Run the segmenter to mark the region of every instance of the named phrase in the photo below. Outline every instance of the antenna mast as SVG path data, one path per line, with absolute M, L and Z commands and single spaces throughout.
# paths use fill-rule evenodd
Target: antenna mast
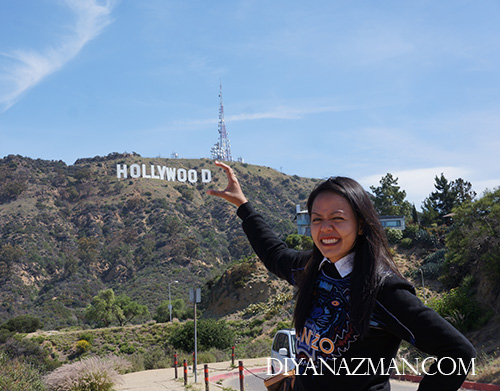
M 231 153 L 230 144 L 225 125 L 224 115 L 224 111 L 222 93 L 222 85 L 220 81 L 220 91 L 219 95 L 220 99 L 219 119 L 218 123 L 219 141 L 213 146 L 211 151 L 212 159 L 220 160 L 225 161 L 232 161 L 232 157 Z

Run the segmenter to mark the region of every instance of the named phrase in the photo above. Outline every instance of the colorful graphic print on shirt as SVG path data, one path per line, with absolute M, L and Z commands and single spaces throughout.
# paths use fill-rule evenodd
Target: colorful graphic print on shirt
M 320 272 L 316 282 L 315 295 L 309 317 L 306 322 L 303 330 L 297 337 L 296 343 L 298 360 L 303 359 L 308 362 L 312 360 L 315 364 L 319 364 L 319 357 L 324 360 L 339 357 L 348 350 L 351 344 L 360 337 L 355 333 L 348 311 L 349 303 L 349 296 L 350 278 L 338 279 L 331 278 Z

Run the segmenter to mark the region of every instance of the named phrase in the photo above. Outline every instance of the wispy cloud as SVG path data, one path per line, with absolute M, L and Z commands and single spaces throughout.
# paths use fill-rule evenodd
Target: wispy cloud
M 354 107 L 344 106 L 324 106 L 300 108 L 296 107 L 280 106 L 268 111 L 247 113 L 243 113 L 225 116 L 225 122 L 248 121 L 267 119 L 282 119 L 291 120 L 304 118 L 309 115 L 332 112 L 340 112 L 354 109 Z M 214 116 L 215 118 L 195 120 L 183 120 L 175 121 L 175 125 L 194 126 L 213 124 L 218 122 L 218 118 Z
M 4 112 L 13 106 L 24 93 L 41 82 L 44 78 L 60 69 L 78 54 L 87 43 L 99 35 L 106 26 L 112 22 L 111 13 L 115 1 L 108 0 L 101 4 L 96 0 L 64 0 L 64 4 L 75 14 L 75 20 L 72 31 L 69 35 L 61 37 L 60 42 L 54 42 L 49 48 L 42 50 L 27 48 L 18 49 L 9 53 L 0 53 L 8 65 L 3 65 L 1 81 L 3 92 L 0 93 L 0 106 Z

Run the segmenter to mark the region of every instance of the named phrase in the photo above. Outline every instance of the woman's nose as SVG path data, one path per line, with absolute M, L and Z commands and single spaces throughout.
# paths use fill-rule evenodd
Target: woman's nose
M 333 229 L 333 225 L 332 221 L 328 220 L 324 220 L 321 224 L 320 229 L 323 231 L 328 231 Z

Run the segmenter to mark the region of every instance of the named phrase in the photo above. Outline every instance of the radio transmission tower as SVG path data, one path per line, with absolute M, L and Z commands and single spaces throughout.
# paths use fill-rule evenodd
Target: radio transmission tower
M 219 120 L 218 123 L 219 141 L 212 147 L 211 151 L 212 159 L 226 161 L 232 161 L 232 158 L 230 146 L 230 141 L 227 135 L 226 126 L 225 128 L 224 111 L 222 93 L 222 85 L 220 82 L 220 91 L 219 95 L 220 99 Z

